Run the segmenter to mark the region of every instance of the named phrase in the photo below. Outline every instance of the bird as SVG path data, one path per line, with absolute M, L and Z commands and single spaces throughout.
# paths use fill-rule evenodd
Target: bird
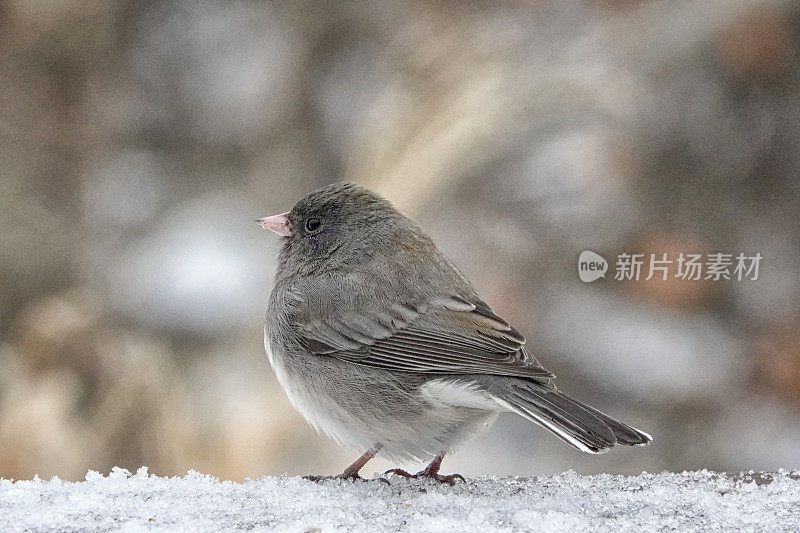
M 647 445 L 653 437 L 561 392 L 554 384 L 554 374 L 544 368 L 526 345 L 526 338 L 482 300 L 470 282 L 417 224 L 397 210 L 388 200 L 358 183 L 337 182 L 310 192 L 285 213 L 257 219 L 257 224 L 279 235 L 280 247 L 264 325 L 265 348 L 273 371 L 292 404 L 317 431 L 322 432 L 342 446 L 365 452 L 335 478 L 361 481 L 360 468 L 377 455 L 394 462 L 429 461 L 428 467 L 414 474 L 396 467 L 386 473 L 453 484 L 462 475 L 439 473 L 444 456 L 460 444 L 490 426 L 500 413 L 512 412 L 544 428 L 569 445 L 586 453 L 599 454 L 617 445 Z M 326 476 L 306 476 L 317 481 Z

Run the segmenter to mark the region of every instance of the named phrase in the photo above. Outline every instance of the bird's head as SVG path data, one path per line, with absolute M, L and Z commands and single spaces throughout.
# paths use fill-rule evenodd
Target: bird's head
M 289 212 L 259 219 L 257 223 L 281 236 L 282 244 L 279 271 L 310 272 L 317 270 L 357 266 L 396 241 L 397 234 L 405 231 L 415 232 L 415 226 L 386 200 L 368 189 L 357 184 L 344 182 L 332 184 L 313 191 L 295 204 Z

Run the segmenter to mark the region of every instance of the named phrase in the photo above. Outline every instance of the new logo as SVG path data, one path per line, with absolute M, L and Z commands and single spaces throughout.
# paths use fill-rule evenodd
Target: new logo
M 596 253 L 588 250 L 581 252 L 578 261 L 578 272 L 580 279 L 584 282 L 592 282 L 604 276 L 608 269 L 608 263 L 603 257 Z

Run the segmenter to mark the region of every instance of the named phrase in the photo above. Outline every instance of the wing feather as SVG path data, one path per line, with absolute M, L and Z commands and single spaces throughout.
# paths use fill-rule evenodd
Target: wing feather
M 392 303 L 379 310 L 350 312 L 293 323 L 301 343 L 306 349 L 317 355 L 334 357 L 357 364 L 403 372 L 469 374 L 478 373 L 547 379 L 554 377 L 524 348 L 525 338 L 479 299 L 472 301 L 459 297 L 446 295 L 436 297 L 422 304 Z

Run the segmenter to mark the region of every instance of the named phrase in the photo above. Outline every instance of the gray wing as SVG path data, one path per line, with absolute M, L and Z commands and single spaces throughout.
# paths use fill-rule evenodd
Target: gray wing
M 505 321 L 493 312 L 486 303 L 478 299 L 470 301 L 454 296 L 442 296 L 420 305 L 394 303 L 379 309 L 352 311 L 324 317 L 292 322 L 300 342 L 309 352 L 322 356 L 329 356 L 353 363 L 396 371 L 421 373 L 476 374 L 502 375 L 546 379 L 553 377 L 524 347 L 525 338 Z

